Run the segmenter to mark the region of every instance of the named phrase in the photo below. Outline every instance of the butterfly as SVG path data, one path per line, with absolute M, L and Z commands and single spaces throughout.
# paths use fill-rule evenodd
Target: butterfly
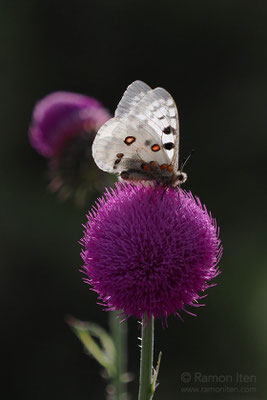
M 107 121 L 99 130 L 94 140 L 92 148 L 93 157 L 98 167 L 107 172 L 118 174 L 121 180 L 135 183 L 141 181 L 154 181 L 166 187 L 170 186 L 174 187 L 178 186 L 186 181 L 187 176 L 179 166 L 179 123 L 177 107 L 171 95 L 164 89 L 160 87 L 153 89 L 143 82 L 138 80 L 129 85 L 117 107 L 114 117 Z

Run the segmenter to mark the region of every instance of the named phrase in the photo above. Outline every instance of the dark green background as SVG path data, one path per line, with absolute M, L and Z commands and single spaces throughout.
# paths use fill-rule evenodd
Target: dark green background
M 185 169 L 189 176 L 185 188 L 198 195 L 217 219 L 220 226 L 224 249 L 218 286 L 209 290 L 206 309 L 199 309 L 197 318 L 184 314 L 184 324 L 178 318 L 170 317 L 168 329 L 163 329 L 159 320 L 156 324 L 156 354 L 161 348 L 163 355 L 158 388 L 155 399 L 263 399 L 265 391 L 267 353 L 266 338 L 266 277 L 266 156 L 266 1 L 197 0 L 187 1 L 112 1 L 4 1 L 0 2 L 0 56 L 1 186 L 1 320 L 2 324 L 1 359 L 10 398 L 104 400 L 104 382 L 95 361 L 84 354 L 82 347 L 64 322 L 64 316 L 70 313 L 81 319 L 93 320 L 107 326 L 107 315 L 96 303 L 96 297 L 82 281 L 79 241 L 86 210 L 79 210 L 70 202 L 62 204 L 47 190 L 46 161 L 29 146 L 27 134 L 32 110 L 36 101 L 52 91 L 65 90 L 96 96 L 113 112 L 126 86 L 136 79 L 141 79 L 153 87 L 162 86 L 172 93 L 179 108 L 181 131 L 181 152 L 184 157 L 193 147 L 197 150 Z M 256 376 L 256 393 L 242 394 L 182 395 L 180 376 L 183 371 L 222 375 L 233 375 L 237 372 Z M 137 321 L 132 317 L 129 321 L 129 369 L 137 375 L 129 390 L 136 399 L 139 355 Z

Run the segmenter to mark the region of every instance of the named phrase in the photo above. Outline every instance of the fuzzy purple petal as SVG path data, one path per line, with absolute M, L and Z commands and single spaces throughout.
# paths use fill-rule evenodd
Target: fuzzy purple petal
M 111 117 L 108 111 L 96 99 L 75 93 L 65 92 L 55 92 L 48 95 L 36 104 L 33 112 L 31 125 L 29 133 L 32 146 L 43 156 L 50 157 L 58 153 L 64 145 L 69 139 L 83 131 L 97 131 L 101 125 Z
M 205 290 L 210 286 L 210 280 L 217 276 L 219 272 L 217 266 L 222 251 L 216 222 L 202 205 L 199 199 L 195 199 L 191 193 L 170 188 L 163 194 L 164 188 L 160 187 L 136 186 L 117 184 L 115 190 L 107 191 L 105 197 L 99 199 L 97 206 L 89 213 L 84 235 L 81 241 L 84 248 L 82 255 L 84 262 L 84 270 L 88 277 L 87 281 L 98 294 L 100 298 L 109 309 L 121 310 L 128 316 L 133 315 L 140 318 L 146 313 L 150 316 L 160 317 L 164 318 L 173 313 L 178 313 L 188 305 L 195 306 Z

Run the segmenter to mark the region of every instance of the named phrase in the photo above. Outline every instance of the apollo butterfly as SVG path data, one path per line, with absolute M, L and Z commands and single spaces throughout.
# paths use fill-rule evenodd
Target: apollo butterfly
M 95 138 L 92 150 L 94 159 L 99 168 L 108 172 L 118 174 L 121 180 L 134 182 L 143 181 L 155 181 L 165 186 L 178 186 L 186 181 L 187 176 L 179 165 L 179 123 L 177 107 L 171 95 L 162 88 L 151 89 L 148 85 L 140 81 L 135 81 L 128 87 L 119 103 L 114 116 L 100 128 Z

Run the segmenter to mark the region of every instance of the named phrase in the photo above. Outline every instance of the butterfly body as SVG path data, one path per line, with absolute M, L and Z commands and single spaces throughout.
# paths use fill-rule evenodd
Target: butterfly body
M 115 116 L 104 124 L 98 132 L 93 144 L 93 156 L 97 165 L 104 171 L 119 174 L 121 180 L 134 182 L 145 181 L 157 182 L 165 186 L 176 186 L 186 181 L 186 173 L 179 171 L 179 125 L 177 108 L 174 101 L 168 92 L 161 88 L 152 89 L 142 81 L 135 81 L 126 90 L 115 112 Z
M 126 164 L 126 168 L 120 174 L 120 179 L 123 180 L 136 182 L 141 180 L 144 181 L 154 181 L 165 186 L 176 186 L 185 179 L 185 174 L 183 173 L 178 174 L 172 170 L 172 165 L 163 164 L 160 166 L 156 161 L 152 161 L 149 163 L 144 163 L 140 164 L 139 160 L 131 160 Z

